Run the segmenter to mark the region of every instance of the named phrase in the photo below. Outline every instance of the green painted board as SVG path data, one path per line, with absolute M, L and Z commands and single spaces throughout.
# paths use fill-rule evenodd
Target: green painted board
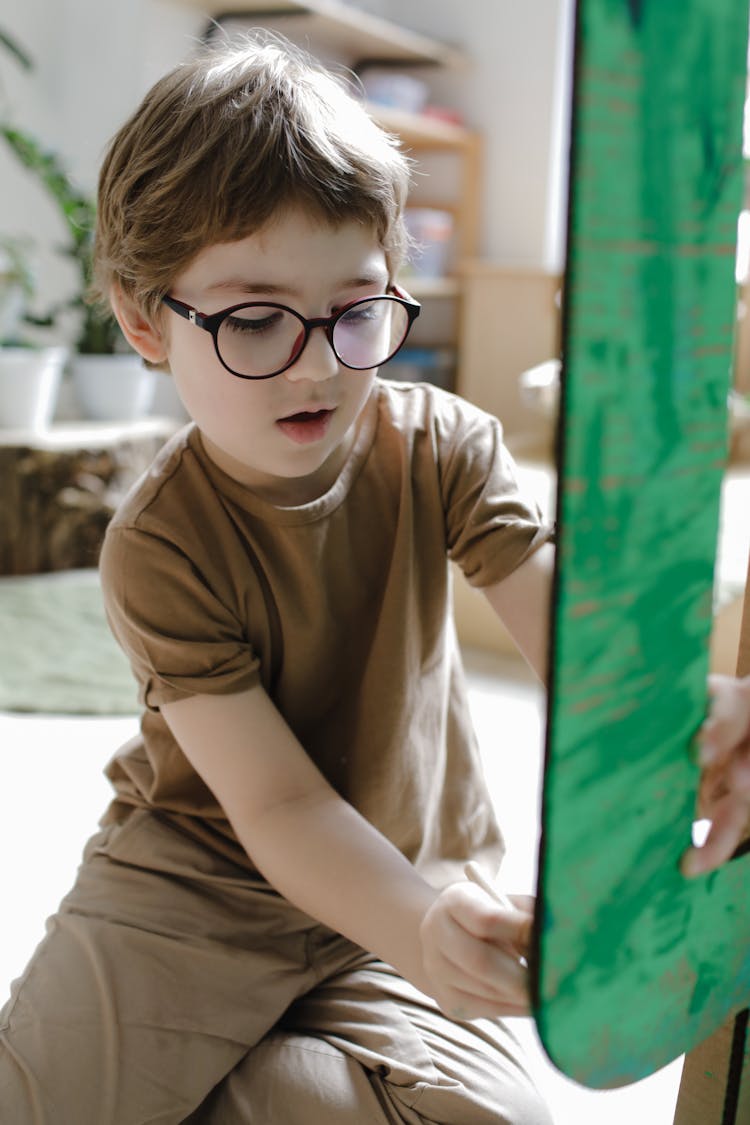
M 748 858 L 736 859 L 719 871 L 690 883 L 680 875 L 677 864 L 690 839 L 698 776 L 688 746 L 704 715 L 720 490 L 727 449 L 727 410 L 735 302 L 734 264 L 737 221 L 742 199 L 742 113 L 745 90 L 748 11 L 744 0 L 580 0 L 577 13 L 568 259 L 566 278 L 558 510 L 559 526 L 538 909 L 532 975 L 535 1016 L 544 1047 L 558 1068 L 592 1088 L 616 1086 L 644 1077 L 695 1045 L 750 999 L 750 895 Z

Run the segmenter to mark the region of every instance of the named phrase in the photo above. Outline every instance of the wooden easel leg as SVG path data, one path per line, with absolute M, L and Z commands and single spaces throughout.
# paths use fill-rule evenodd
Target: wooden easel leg
M 748 1012 L 744 1011 L 735 1019 L 728 1022 L 686 1057 L 673 1125 L 746 1125 L 750 1120 L 750 1079 L 748 1023 Z

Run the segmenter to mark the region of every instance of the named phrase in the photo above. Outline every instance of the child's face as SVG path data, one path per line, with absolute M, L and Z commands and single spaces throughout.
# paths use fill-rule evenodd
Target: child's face
M 376 370 L 354 371 L 339 364 L 322 329 L 313 329 L 302 355 L 289 369 L 269 379 L 251 381 L 235 377 L 220 364 L 210 333 L 166 309 L 165 349 L 180 397 L 200 429 L 207 453 L 226 473 L 277 504 L 307 503 L 331 486 L 351 449 L 358 419 L 371 392 Z M 385 255 L 373 232 L 353 221 L 334 228 L 317 222 L 298 209 L 286 212 L 262 231 L 235 242 L 217 244 L 204 249 L 175 282 L 169 295 L 208 315 L 245 301 L 269 301 L 289 306 L 306 318 L 328 316 L 350 301 L 386 292 L 389 281 Z M 310 415 L 290 422 L 295 415 Z

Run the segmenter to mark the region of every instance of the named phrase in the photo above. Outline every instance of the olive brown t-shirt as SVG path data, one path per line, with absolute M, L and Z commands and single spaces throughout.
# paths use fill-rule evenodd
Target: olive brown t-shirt
M 433 386 L 377 381 L 361 418 L 355 444 L 341 473 L 326 494 L 300 507 L 278 507 L 261 499 L 221 471 L 204 452 L 198 427 L 191 424 L 174 436 L 124 501 L 108 528 L 100 565 L 108 618 L 138 681 L 144 711 L 140 735 L 120 750 L 107 769 L 117 795 L 105 819 L 122 819 L 131 806 L 152 808 L 173 819 L 181 828 L 253 871 L 218 803 L 182 753 L 160 713 L 160 705 L 198 693 L 234 693 L 261 683 L 303 746 L 334 788 L 439 886 L 457 876 L 465 859 L 477 856 L 496 866 L 502 855 L 501 836 L 483 778 L 452 621 L 450 559 L 480 588 L 502 580 L 552 535 L 534 504 L 521 497 L 497 419 Z

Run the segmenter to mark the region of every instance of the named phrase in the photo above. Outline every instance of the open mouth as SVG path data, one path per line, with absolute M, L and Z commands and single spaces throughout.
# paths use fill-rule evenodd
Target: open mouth
M 277 424 L 284 434 L 299 444 L 303 444 L 320 440 L 326 434 L 334 412 L 331 408 L 312 411 L 301 411 L 278 420 Z

